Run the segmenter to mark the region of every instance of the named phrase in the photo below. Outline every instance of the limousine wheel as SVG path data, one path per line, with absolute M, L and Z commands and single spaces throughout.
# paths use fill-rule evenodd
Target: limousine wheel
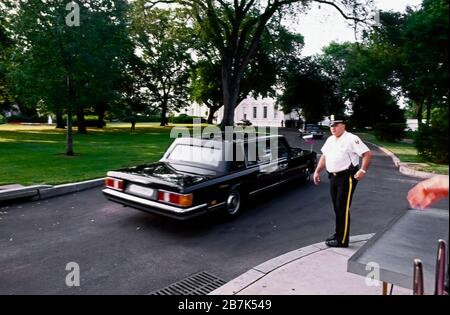
M 233 217 L 237 215 L 238 214 L 241 207 L 241 196 L 238 190 L 232 189 L 229 193 L 226 203 L 226 214 L 231 217 Z

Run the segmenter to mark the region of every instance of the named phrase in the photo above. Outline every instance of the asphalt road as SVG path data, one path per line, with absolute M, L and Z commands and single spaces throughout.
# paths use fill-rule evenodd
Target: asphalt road
M 123 207 L 106 200 L 101 193 L 100 188 L 40 201 L 12 205 L 0 208 L 0 294 L 147 294 L 201 271 L 206 271 L 226 281 L 233 279 L 256 265 L 289 251 L 321 241 L 330 235 L 334 228 L 334 219 L 328 192 L 328 180 L 323 173 L 320 186 L 313 185 L 284 187 L 258 198 L 241 216 L 228 223 L 213 213 L 190 221 L 181 222 Z M 402 175 L 395 169 L 391 159 L 373 147 L 374 160 L 365 180 L 358 184 L 352 207 L 351 235 L 375 233 L 407 209 L 406 192 L 420 180 Z M 66 265 L 70 262 L 76 262 L 80 267 L 81 281 L 79 287 L 66 287 Z M 309 147 L 298 139 L 295 134 L 288 134 L 288 141 L 295 146 Z M 436 208 L 448 209 L 447 202 L 441 202 Z M 317 152 L 323 142 L 318 140 L 314 146 Z

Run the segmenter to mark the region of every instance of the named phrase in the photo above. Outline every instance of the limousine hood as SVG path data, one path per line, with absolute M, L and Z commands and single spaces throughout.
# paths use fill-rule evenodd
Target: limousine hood
M 184 172 L 177 169 L 173 166 L 164 162 L 156 162 L 158 163 L 146 164 L 127 168 L 112 172 L 108 172 L 108 176 L 118 177 L 132 181 L 136 181 L 147 184 L 152 184 L 152 183 L 170 186 L 184 187 L 193 185 L 204 181 L 215 176 L 211 175 Z

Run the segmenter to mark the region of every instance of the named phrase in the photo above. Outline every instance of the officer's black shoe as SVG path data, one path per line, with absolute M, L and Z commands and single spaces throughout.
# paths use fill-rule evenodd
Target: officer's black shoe
M 345 243 L 343 244 L 336 239 L 331 239 L 333 240 L 326 241 L 325 244 L 329 247 L 348 247 L 348 243 Z
M 336 233 L 332 235 L 326 239 L 326 242 L 333 240 L 337 239 L 336 238 Z

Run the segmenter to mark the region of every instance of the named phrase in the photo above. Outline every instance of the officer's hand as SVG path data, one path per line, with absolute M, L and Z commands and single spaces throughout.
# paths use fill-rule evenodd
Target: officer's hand
M 354 176 L 355 179 L 359 181 L 363 179 L 365 177 L 365 173 L 363 171 L 359 170 L 358 170 L 356 174 Z
M 315 185 L 319 185 L 320 181 L 320 174 L 316 172 L 315 172 L 313 176 L 313 180 L 315 184 Z

